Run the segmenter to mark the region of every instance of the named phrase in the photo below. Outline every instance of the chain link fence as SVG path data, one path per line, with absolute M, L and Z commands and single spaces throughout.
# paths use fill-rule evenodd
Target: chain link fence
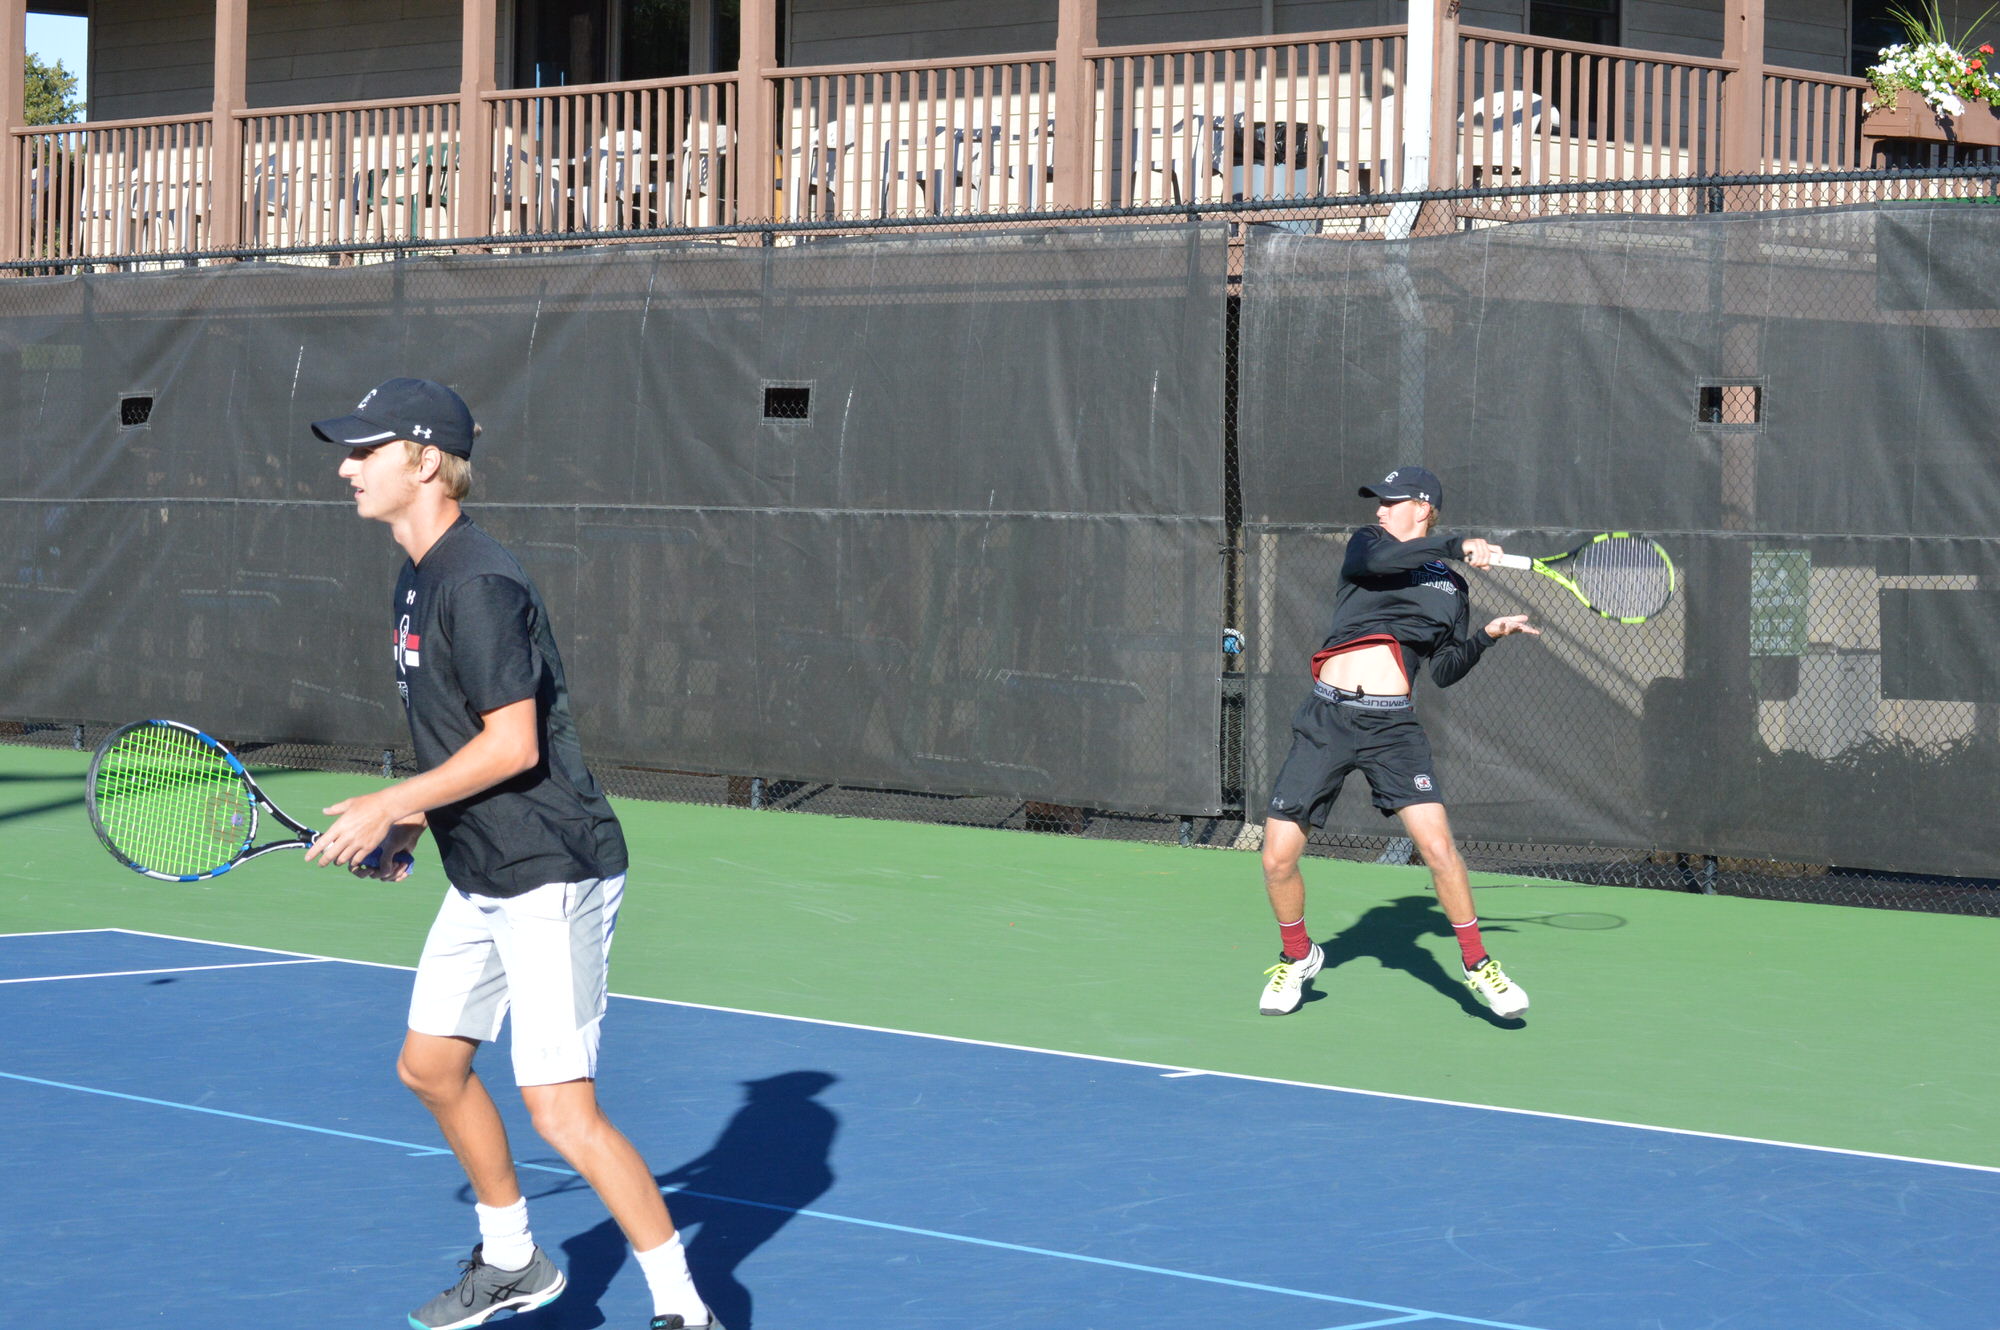
M 351 340 L 397 330 L 375 356 L 350 352 L 335 397 L 403 368 L 410 347 L 455 339 L 487 427 L 536 438 L 576 412 L 627 446 L 658 429 L 751 439 L 746 514 L 780 508 L 896 506 L 880 495 L 799 501 L 809 462 L 783 433 L 837 396 L 811 355 L 914 299 L 966 308 L 1074 301 L 1075 271 L 1052 283 L 1033 252 L 1073 228 L 1207 223 L 1216 259 L 1212 286 L 1126 259 L 1100 269 L 1103 316 L 1086 335 L 1126 353 L 1135 320 L 1181 329 L 1146 363 L 1183 393 L 1182 452 L 1159 453 L 1155 387 L 1107 396 L 1095 375 L 1009 373 L 1037 337 L 1023 326 L 989 344 L 963 319 L 941 358 L 874 387 L 895 402 L 882 476 L 982 465 L 940 445 L 1061 387 L 1038 430 L 998 431 L 975 451 L 1003 453 L 1028 434 L 1101 439 L 1093 458 L 1046 456 L 1045 493 L 1097 463 L 1111 527 L 1193 513 L 1186 535 L 1122 565 L 1117 613 L 1064 600 L 1101 577 L 1107 549 L 1082 545 L 996 578 L 948 528 L 987 505 L 954 493 L 898 501 L 936 529 L 866 568 L 846 554 L 867 536 L 797 546 L 798 604 L 749 657 L 734 613 L 763 592 L 724 578 L 693 612 L 668 603 L 750 537 L 697 522 L 619 522 L 623 550 L 591 549 L 579 517 L 555 535 L 522 503 L 552 483 L 575 514 L 659 505 L 671 467 L 643 456 L 606 482 L 544 442 L 533 460 L 507 456 L 475 516 L 517 547 L 553 602 L 601 779 L 626 797 L 1249 849 L 1347 538 L 1366 514 L 1353 489 L 1399 461 L 1425 462 L 1470 496 L 1447 519 L 1536 554 L 1608 525 L 1655 534 L 1684 562 L 1685 592 L 1639 630 L 1594 620 L 1552 583 L 1476 578 L 1477 613 L 1530 612 L 1547 630 L 1537 658 L 1503 643 L 1461 690 L 1418 689 L 1470 865 L 1512 875 L 1888 907 L 2000 914 L 1991 835 L 1955 809 L 1995 776 L 1997 668 L 1987 635 L 1995 493 L 1977 386 L 1996 323 L 1982 272 L 2000 168 L 1983 163 L 1906 172 L 1490 190 L 989 219 L 945 218 L 531 238 L 494 257 L 363 266 L 287 307 Z M 178 384 L 126 367 L 114 380 L 155 389 L 137 426 L 129 392 L 52 427 L 128 436 L 157 491 L 93 495 L 102 474 L 19 477 L 39 536 L 65 499 L 214 501 L 283 498 L 267 529 L 242 515 L 200 543 L 224 559 L 243 546 L 337 556 L 341 603 L 288 653 L 371 639 L 391 562 L 342 507 L 312 515 L 312 536 L 277 537 L 325 480 L 281 456 L 320 408 L 257 389 L 224 401 L 233 436 L 285 433 L 239 474 L 209 480 L 172 447 Z M 255 763 L 376 774 L 410 770 L 387 700 L 354 711 L 320 696 L 305 723 L 211 724 Z M 560 380 L 560 365 L 592 364 L 675 301 L 647 302 L 672 284 L 701 316 L 679 339 L 783 347 L 794 363 L 692 363 L 682 392 L 660 397 L 635 363 L 629 409 L 596 373 Z M 85 652 L 101 704 L 64 707 L 31 679 L 0 700 L 0 742 L 88 748 L 139 699 L 108 665 L 131 645 L 107 640 Z M 1144 812 L 1081 781 L 996 777 L 1037 722 L 1123 771 L 1196 764 L 1207 798 L 1169 791 Z M 870 734 L 904 708 L 913 660 L 962 656 L 930 698 L 936 723 L 963 751 L 901 735 L 874 753 L 934 758 L 925 781 L 869 779 Z M 518 307 L 533 289 L 536 327 L 559 338 L 553 403 L 479 366 L 497 355 L 491 306 Z M 256 630 L 245 609 L 283 559 L 252 560 L 213 588 L 178 588 L 175 634 L 218 642 Z M 1313 850 L 1352 860 L 1408 863 L 1411 847 L 1348 793 Z M 22 608 L 64 581 L 18 527 L 8 597 L 17 653 L 41 623 Z M 1149 688 L 1164 659 L 1185 674 L 1173 712 L 1137 710 L 1162 737 L 1136 749 L 1115 722 L 1122 688 Z M 740 250 L 848 252 L 834 277 L 793 280 L 700 259 Z M 955 592 L 904 606 L 907 630 L 884 633 L 842 611 L 890 576 Z M 148 707 L 220 707 L 231 677 L 217 658 L 206 690 L 171 649 Z M 647 299 L 575 275 L 556 301 L 526 250 L 574 268 L 651 264 Z M 716 726 L 804 741 L 782 761 L 712 762 Z M 200 256 L 333 266 L 416 254 L 410 247 Z M 98 355 L 17 331 L 22 366 L 81 373 Z M 701 415 L 704 394 L 753 382 L 765 419 L 749 427 Z M 603 607 L 616 629 L 566 617 L 562 603 L 632 559 Z M 168 312 L 121 282 L 90 297 L 136 324 Z M 861 718 L 813 699 L 828 676 L 870 680 Z M 367 693 L 374 653 L 338 646 L 329 664 L 342 689 Z M 1004 659 L 994 629 L 1047 643 L 1032 669 Z M 812 563 L 830 553 L 857 581 L 839 592 L 812 580 Z M 996 660 L 1014 681 L 1014 719 L 992 721 Z M 453 268 L 504 273 L 470 295 L 432 276 Z M 1598 355 L 1621 335 L 1669 349 L 1653 357 Z M 977 401 L 923 386 L 970 376 L 987 384 Z M 215 340 L 231 299 L 209 294 L 201 334 Z M 988 255 L 976 282 L 961 258 L 970 236 Z M 971 757 L 987 768 L 971 780 L 939 776 Z M 1911 464 L 1910 439 L 1954 446 Z M 140 562 L 157 546 L 94 542 Z M 978 618 L 997 595 L 1010 607 L 999 626 Z M 813 760 L 823 733 L 850 758 Z M 747 711 L 738 675 L 762 666 Z

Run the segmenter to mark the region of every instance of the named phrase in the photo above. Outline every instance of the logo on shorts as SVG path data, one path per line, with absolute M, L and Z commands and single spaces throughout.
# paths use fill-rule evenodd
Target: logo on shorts
M 1433 782 L 1431 776 L 1427 774 L 1419 774 L 1414 777 L 1414 787 L 1420 791 L 1428 792 L 1433 789 Z

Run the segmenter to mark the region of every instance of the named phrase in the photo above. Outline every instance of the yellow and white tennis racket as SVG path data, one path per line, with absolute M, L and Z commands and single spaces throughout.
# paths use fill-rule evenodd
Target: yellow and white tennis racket
M 1664 549 L 1651 539 L 1624 532 L 1600 533 L 1569 552 L 1541 558 L 1504 554 L 1494 557 L 1492 567 L 1536 572 L 1556 582 L 1597 614 L 1624 624 L 1641 624 L 1664 609 L 1671 599 L 1677 583 L 1676 568 Z

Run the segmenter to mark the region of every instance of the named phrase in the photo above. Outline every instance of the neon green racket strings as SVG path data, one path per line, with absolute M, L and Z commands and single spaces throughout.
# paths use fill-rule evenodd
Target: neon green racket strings
M 129 861 L 159 873 L 182 875 L 209 872 L 226 864 L 247 845 L 254 831 L 254 809 L 246 787 L 226 758 L 192 734 L 170 726 L 146 725 L 126 733 L 104 756 L 93 788 L 97 815 L 108 839 Z

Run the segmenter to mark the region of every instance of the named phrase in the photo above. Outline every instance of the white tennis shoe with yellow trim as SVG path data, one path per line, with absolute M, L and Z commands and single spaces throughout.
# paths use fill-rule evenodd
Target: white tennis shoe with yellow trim
M 1529 1008 L 1530 1002 L 1526 992 L 1511 981 L 1490 954 L 1474 969 L 1461 971 L 1465 981 L 1476 997 L 1498 1016 L 1507 1019 L 1517 1018 Z
M 1319 972 L 1323 964 L 1323 951 L 1315 943 L 1305 958 L 1294 959 L 1281 954 L 1279 963 L 1264 971 L 1270 978 L 1260 994 L 1259 1008 L 1260 1014 L 1273 1015 L 1287 1014 L 1297 1009 L 1303 999 L 1303 987 Z

